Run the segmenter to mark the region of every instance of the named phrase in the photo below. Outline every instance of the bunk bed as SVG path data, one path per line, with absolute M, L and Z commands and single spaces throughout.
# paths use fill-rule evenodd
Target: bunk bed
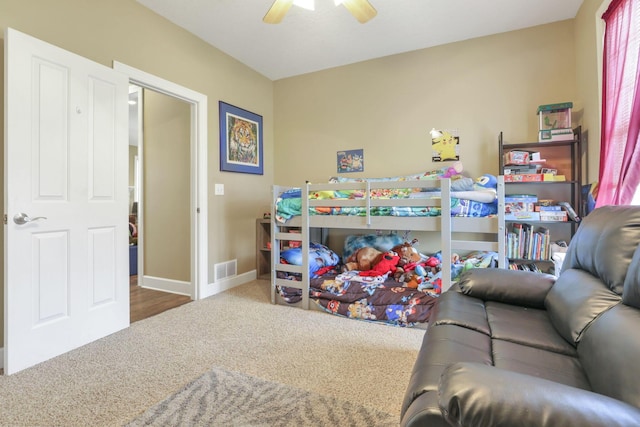
M 316 244 L 311 236 L 319 230 L 346 229 L 367 233 L 378 232 L 382 230 L 413 231 L 439 231 L 442 282 L 440 291 L 445 292 L 451 285 L 453 251 L 492 251 L 496 253 L 498 268 L 505 268 L 504 195 L 504 179 L 497 176 L 494 214 L 486 216 L 481 209 L 476 208 L 483 204 L 459 198 L 462 193 L 452 190 L 452 180 L 447 177 L 425 180 L 391 180 L 387 179 L 335 181 L 321 184 L 306 183 L 300 187 L 274 186 L 271 218 L 271 302 L 292 305 L 305 309 L 318 308 L 323 311 L 332 312 L 331 301 L 320 303 L 313 296 L 326 297 L 322 291 L 309 287 L 319 279 L 313 277 L 312 266 L 317 256 L 309 256 Z M 283 250 L 293 246 L 310 250 L 300 250 L 301 262 L 287 263 L 282 256 Z M 293 304 L 279 293 L 281 288 L 298 289 L 298 295 Z M 283 199 L 296 199 L 293 204 L 298 209 L 291 209 L 291 202 L 283 211 L 281 207 Z M 390 277 L 385 277 L 374 285 L 382 284 L 390 288 L 395 285 L 389 283 Z M 396 319 L 393 323 L 402 326 L 410 326 L 407 322 Z M 427 293 L 431 299 L 424 309 L 428 311 L 435 295 Z M 417 298 L 404 298 L 412 302 Z M 315 248 L 322 251 L 322 244 Z M 419 322 L 426 321 L 428 315 Z

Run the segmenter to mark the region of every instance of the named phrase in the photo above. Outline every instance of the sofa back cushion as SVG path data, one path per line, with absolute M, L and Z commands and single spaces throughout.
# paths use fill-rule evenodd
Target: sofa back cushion
M 640 206 L 604 206 L 593 211 L 585 217 L 571 241 L 563 265 L 562 272 L 572 269 L 583 270 L 600 279 L 609 289 L 621 296 L 628 268 L 637 246 L 640 242 Z
M 623 304 L 640 309 L 640 246 L 635 252 L 631 263 L 628 270 L 624 285 L 623 294 Z
M 584 331 L 598 316 L 620 302 L 621 297 L 603 284 L 599 278 L 595 277 L 588 272 L 577 269 L 571 269 L 563 271 L 547 295 L 545 301 L 545 306 L 552 323 L 560 335 L 571 344 L 575 345 L 579 342 Z
M 640 343 L 638 336 L 640 329 L 640 310 L 621 303 L 612 308 L 604 313 L 587 328 L 582 339 L 577 348 L 578 356 L 582 367 L 588 379 L 593 391 L 621 400 L 640 408 Z

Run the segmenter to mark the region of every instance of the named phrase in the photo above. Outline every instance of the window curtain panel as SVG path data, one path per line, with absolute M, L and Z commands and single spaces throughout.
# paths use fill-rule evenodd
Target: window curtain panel
M 604 46 L 603 69 L 603 105 L 599 181 L 599 190 L 595 206 L 630 204 L 640 183 L 640 143 L 639 139 L 640 121 L 640 0 L 613 0 L 609 7 L 602 17 L 606 24 Z

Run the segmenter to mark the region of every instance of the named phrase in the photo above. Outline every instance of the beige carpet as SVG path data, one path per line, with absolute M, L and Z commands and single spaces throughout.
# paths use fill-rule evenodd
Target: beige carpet
M 425 330 L 393 327 L 346 319 L 315 311 L 308 311 L 269 303 L 269 282 L 255 281 L 201 301 L 196 301 L 134 324 L 130 328 L 14 375 L 0 377 L 0 424 L 14 426 L 108 426 L 123 425 L 205 373 L 219 367 L 381 410 L 398 416 L 403 394 Z
M 236 372 L 216 368 L 188 384 L 184 388 L 148 410 L 126 427 L 162 427 L 185 426 L 232 427 L 293 427 L 306 426 L 329 427 L 341 426 L 358 427 L 397 427 L 398 423 L 397 417 L 379 410 L 285 385 Z

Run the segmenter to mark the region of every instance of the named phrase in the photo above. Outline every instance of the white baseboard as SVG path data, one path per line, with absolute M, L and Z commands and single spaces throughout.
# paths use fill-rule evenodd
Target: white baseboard
M 190 282 L 167 279 L 150 276 L 145 275 L 142 279 L 142 287 L 146 289 L 152 289 L 182 295 L 191 296 L 192 291 Z
M 251 270 L 251 271 L 231 277 L 224 278 L 218 281 L 213 283 L 209 283 L 205 288 L 200 296 L 201 299 L 223 292 L 232 288 L 254 280 L 256 279 L 256 270 Z

